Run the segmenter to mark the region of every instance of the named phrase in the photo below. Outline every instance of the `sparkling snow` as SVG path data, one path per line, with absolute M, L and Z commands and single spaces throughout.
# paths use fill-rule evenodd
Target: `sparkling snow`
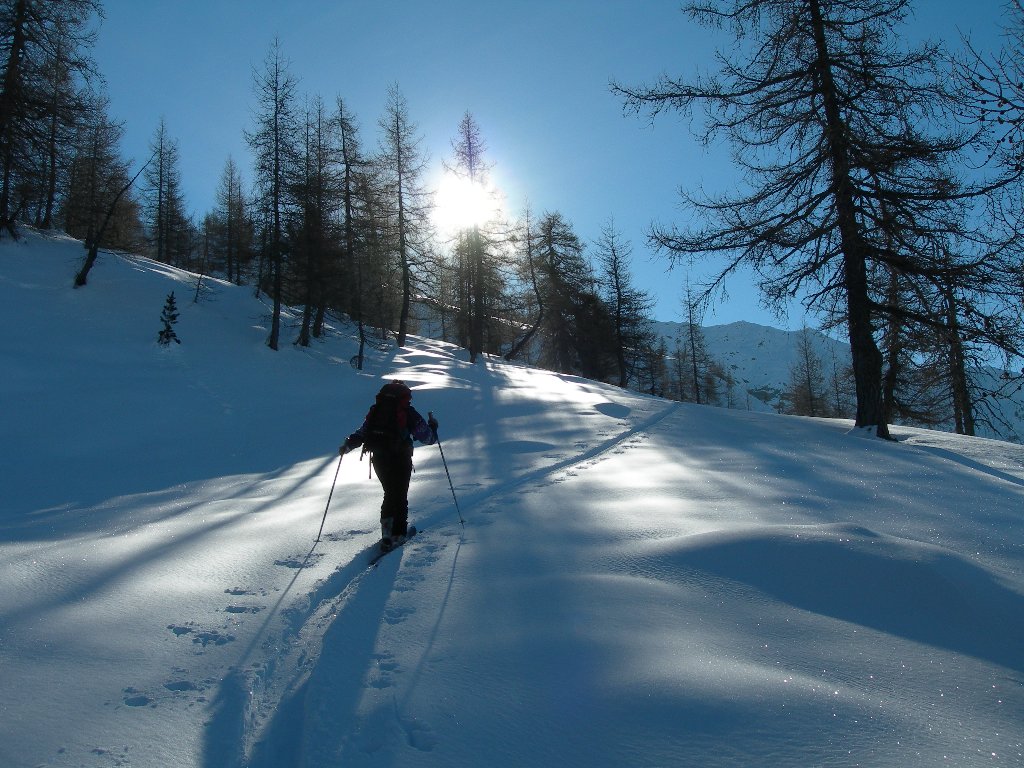
M 588 381 L 489 360 L 473 366 L 456 347 L 416 338 L 403 350 L 373 351 L 363 373 L 348 364 L 357 347 L 347 326 L 306 350 L 292 346 L 297 318 L 286 317 L 279 353 L 265 348 L 269 309 L 246 289 L 214 281 L 196 305 L 194 276 L 142 259 L 102 256 L 84 289 L 70 287 L 84 252 L 76 241 L 28 234 L 24 243 L 0 243 L 0 468 L 0 766 L 253 768 L 359 766 L 938 766 L 1024 766 L 1024 446 L 896 427 L 897 443 L 856 438 L 847 423 L 675 404 Z M 435 412 L 465 526 L 460 525 L 438 449 L 418 447 L 410 502 L 420 535 L 367 571 L 376 540 L 379 488 L 355 453 L 342 460 L 321 543 L 314 543 L 338 464 L 337 446 L 359 422 L 380 383 L 396 376 L 414 386 L 414 406 Z M 175 290 L 181 346 L 156 345 L 163 299 Z

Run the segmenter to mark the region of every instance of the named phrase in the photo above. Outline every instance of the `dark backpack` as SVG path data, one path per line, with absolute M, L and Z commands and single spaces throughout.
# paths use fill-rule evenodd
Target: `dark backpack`
M 370 453 L 411 454 L 412 445 L 408 425 L 408 411 L 412 393 L 407 386 L 398 382 L 393 382 L 384 386 L 376 396 L 376 401 L 367 414 L 366 421 L 367 426 L 364 433 L 364 449 Z

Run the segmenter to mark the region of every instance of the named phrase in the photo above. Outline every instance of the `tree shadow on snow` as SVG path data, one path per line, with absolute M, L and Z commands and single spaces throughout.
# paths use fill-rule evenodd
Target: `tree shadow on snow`
M 402 549 L 380 560 L 373 569 L 367 570 L 369 556 L 358 558 L 317 590 L 322 598 L 336 590 L 337 604 L 329 626 L 323 636 L 321 650 L 305 649 L 316 657 L 299 665 L 294 677 L 253 747 L 247 768 L 296 768 L 307 765 L 334 765 L 343 745 L 337 741 L 341 734 L 354 734 L 358 738 L 372 738 L 374 733 L 358 728 L 359 708 L 363 693 L 374 683 L 366 678 L 383 657 L 376 646 L 380 628 L 386 619 L 386 610 L 401 563 Z M 206 765 L 212 768 L 226 765 L 214 744 L 208 744 Z M 225 704 L 237 699 L 230 687 L 225 690 Z M 315 595 L 312 603 L 320 603 Z
M 1024 674 L 1024 596 L 1001 583 L 997 576 L 949 551 L 918 545 L 911 546 L 862 530 L 847 536 L 837 529 L 824 536 L 819 528 L 802 534 L 788 526 L 781 532 L 766 531 L 694 537 L 685 547 L 668 555 L 678 567 L 699 570 L 744 584 L 797 608 L 993 663 Z

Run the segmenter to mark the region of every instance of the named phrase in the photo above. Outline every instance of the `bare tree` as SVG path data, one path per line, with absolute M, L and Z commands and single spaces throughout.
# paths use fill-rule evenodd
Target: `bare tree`
M 87 256 L 82 266 L 76 274 L 74 281 L 75 288 L 87 285 L 88 276 L 98 257 L 99 250 L 104 241 L 105 233 L 117 210 L 118 203 L 152 162 L 155 158 L 151 157 L 130 180 L 126 181 L 113 197 L 110 202 L 105 214 L 89 246 Z
M 90 105 L 88 115 L 79 123 L 72 145 L 65 182 L 60 195 L 57 217 L 67 234 L 83 240 L 87 249 L 91 247 L 101 226 L 106 220 L 108 225 L 104 229 L 104 246 L 127 250 L 142 247 L 142 229 L 139 204 L 129 190 L 119 195 L 130 178 L 128 165 L 120 156 L 119 145 L 124 132 L 123 124 L 109 120 L 107 98 L 98 95 Z M 106 217 L 114 199 L 118 200 L 108 221 Z
M 689 396 L 681 398 L 691 400 L 699 404 L 711 404 L 713 395 L 706 386 L 713 378 L 710 372 L 712 362 L 703 333 L 702 326 L 705 304 L 702 298 L 695 295 L 687 280 L 684 303 L 685 321 L 685 335 L 680 345 L 685 349 L 685 359 L 688 365 L 687 378 L 689 386 L 682 389 Z
M 796 358 L 790 369 L 790 379 L 787 395 L 791 413 L 815 417 L 827 415 L 826 385 L 824 371 L 824 364 L 814 347 L 812 333 L 805 324 L 796 337 Z
M 93 63 L 87 54 L 96 35 L 89 25 L 92 19 L 102 14 L 98 0 L 4 0 L 0 5 L 0 42 L 2 77 L 0 84 L 0 226 L 13 236 L 16 222 L 34 202 L 39 208 L 35 219 L 46 222 L 53 211 L 59 159 L 68 151 L 76 120 L 81 115 L 87 99 L 83 83 L 95 75 Z
M 942 240 L 966 237 L 962 206 L 968 197 L 951 170 L 974 136 L 947 128 L 955 102 L 936 66 L 942 60 L 936 44 L 901 52 L 895 29 L 907 16 L 909 0 L 863 0 L 835 3 L 813 0 L 710 0 L 685 6 L 689 16 L 710 27 L 730 26 L 743 44 L 735 57 L 719 54 L 720 73 L 689 82 L 665 77 L 651 88 L 614 87 L 630 107 L 655 115 L 667 109 L 705 108 L 705 141 L 725 135 L 752 190 L 707 200 L 687 196 L 685 202 L 711 223 L 689 229 L 657 227 L 651 239 L 674 260 L 701 254 L 721 254 L 730 257 L 705 295 L 721 287 L 725 278 L 746 264 L 762 277 L 762 289 L 770 300 L 780 302 L 802 293 L 812 310 L 839 309 L 848 330 L 857 395 L 856 424 L 887 437 L 881 387 L 883 360 L 875 338 L 876 318 L 892 310 L 874 290 L 873 273 L 879 264 L 925 282 L 949 273 L 950 265 L 933 259 Z M 979 257 L 953 265 L 963 275 L 985 261 Z
M 294 192 L 300 210 L 295 247 L 297 257 L 292 271 L 299 277 L 304 308 L 297 345 L 308 346 L 314 329 L 322 325 L 327 301 L 329 277 L 341 252 L 337 247 L 336 215 L 340 202 L 337 159 L 334 137 L 337 126 L 333 119 L 328 119 L 322 101 L 317 97 L 312 100 L 306 111 L 302 172 Z
M 528 205 L 524 212 L 519 232 L 512 237 L 520 255 L 519 261 L 521 270 L 520 281 L 527 286 L 524 291 L 519 314 L 523 319 L 523 331 L 515 337 L 503 358 L 509 361 L 516 359 L 529 347 L 531 341 L 545 322 L 545 308 L 544 295 L 540 288 L 535 252 L 536 236 L 533 228 L 531 212 Z
M 479 222 L 474 221 L 469 228 L 456 234 L 459 241 L 458 252 L 466 268 L 460 271 L 467 289 L 467 305 L 462 309 L 468 322 L 468 345 L 471 361 L 475 362 L 478 355 L 484 351 L 484 332 L 488 317 L 488 286 L 487 244 L 480 228 Z M 486 177 L 490 167 L 485 158 L 487 148 L 478 125 L 468 110 L 459 123 L 457 135 L 451 143 L 454 154 L 453 162 L 445 164 L 447 169 L 466 181 L 477 195 L 483 195 Z
M 381 149 L 378 161 L 393 219 L 394 252 L 399 264 L 401 279 L 401 307 L 396 338 L 399 348 L 405 345 L 409 324 L 414 268 L 424 252 L 429 230 L 430 197 L 423 185 L 427 159 L 421 147 L 422 139 L 417 133 L 418 127 L 410 119 L 407 102 L 396 84 L 390 88 L 385 113 L 380 119 L 379 126 L 382 132 Z
M 153 161 L 148 164 L 144 177 L 146 183 L 145 196 L 150 248 L 157 261 L 187 267 L 185 247 L 189 237 L 188 229 L 191 225 L 185 211 L 185 203 L 181 187 L 179 150 L 177 141 L 169 135 L 165 120 L 161 119 L 150 145 Z
M 241 173 L 234 159 L 229 156 L 225 163 L 216 192 L 216 207 L 212 215 L 213 243 L 211 247 L 211 257 L 223 271 L 228 281 L 241 285 L 243 272 L 250 259 L 253 240 L 253 227 Z
M 647 353 L 654 343 L 650 327 L 653 302 L 649 296 L 633 284 L 629 269 L 629 262 L 632 251 L 631 246 L 616 229 L 613 220 L 609 220 L 603 227 L 596 245 L 596 257 L 600 270 L 601 287 L 612 319 L 614 339 L 614 352 L 618 374 L 618 386 L 625 388 L 634 377 L 634 371 L 640 361 L 648 359 Z
M 297 81 L 290 73 L 279 41 L 275 39 L 264 62 L 263 70 L 253 72 L 257 104 L 254 129 L 245 136 L 255 156 L 255 180 L 261 199 L 260 209 L 266 218 L 264 225 L 267 235 L 264 250 L 268 258 L 272 272 L 272 286 L 273 312 L 267 344 L 273 350 L 278 350 L 283 289 L 283 276 L 286 244 L 285 221 L 292 204 L 289 192 L 291 176 L 294 172 L 297 155 L 298 124 L 295 104 Z

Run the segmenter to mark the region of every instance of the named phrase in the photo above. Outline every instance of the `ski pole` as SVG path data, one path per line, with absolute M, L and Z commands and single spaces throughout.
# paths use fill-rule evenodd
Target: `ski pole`
M 334 478 L 328 498 L 319 532 L 315 543 L 320 542 L 322 532 L 333 493 L 340 470 L 343 455 L 339 456 L 339 460 Z
M 446 474 L 453 497 L 458 516 L 461 524 L 464 530 L 465 523 L 461 513 L 455 491 L 445 458 L 440 439 L 435 428 L 435 435 Z M 428 412 L 428 417 L 432 419 L 433 415 L 432 412 Z

